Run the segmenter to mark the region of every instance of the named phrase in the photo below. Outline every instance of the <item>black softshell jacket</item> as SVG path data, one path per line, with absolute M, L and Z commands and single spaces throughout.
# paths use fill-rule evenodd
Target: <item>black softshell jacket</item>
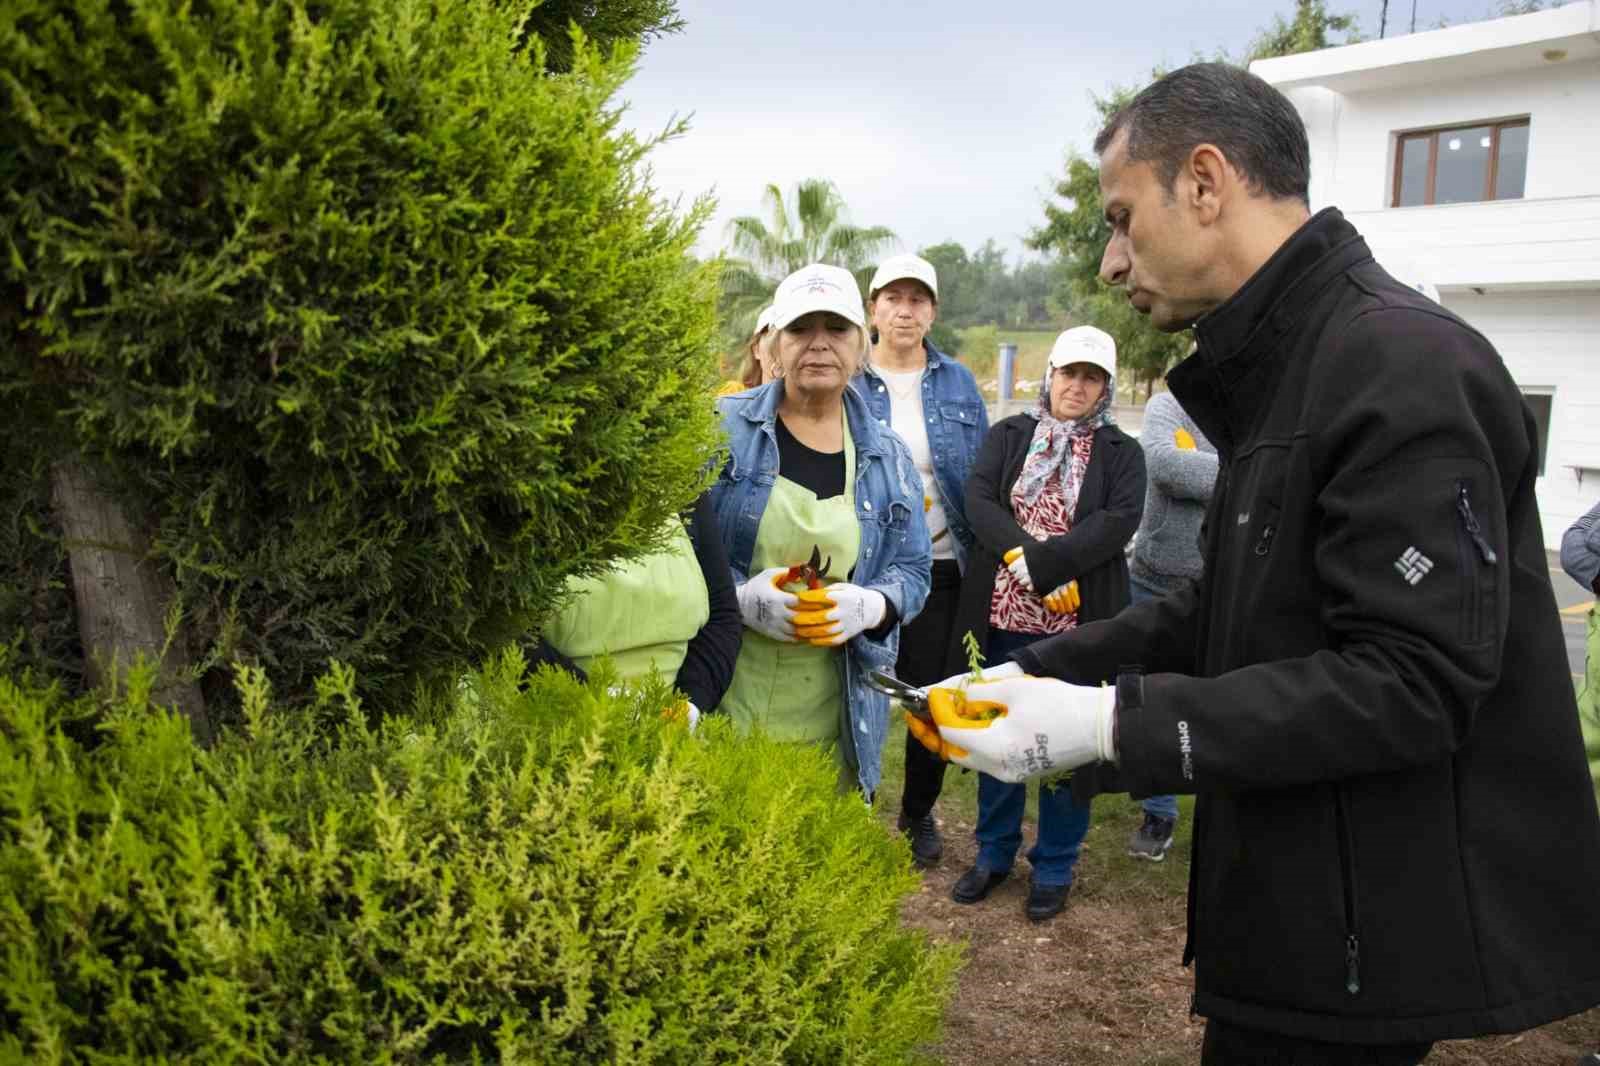
M 1573 690 L 1534 497 L 1538 465 L 1535 423 L 1490 342 L 1441 307 L 1391 279 L 1336 209 L 1314 216 L 1236 295 L 1197 324 L 1198 350 L 1168 377 L 1177 399 L 1219 448 L 1222 470 L 1205 526 L 1205 574 L 1199 585 L 1026 649 L 1017 657 L 1027 669 L 1089 684 L 1142 668 L 1143 684 L 1119 682 L 1120 779 L 1134 795 L 1197 792 L 1187 953 L 1196 965 L 1196 1011 L 1245 1026 L 1321 1040 L 1357 1043 L 1419 1042 L 1525 1029 L 1600 1003 L 1600 827 L 1585 771 Z

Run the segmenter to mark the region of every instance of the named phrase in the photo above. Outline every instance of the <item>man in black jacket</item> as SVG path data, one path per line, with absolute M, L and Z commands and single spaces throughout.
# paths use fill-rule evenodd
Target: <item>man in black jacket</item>
M 1059 720 L 1096 713 L 1075 687 L 1115 680 L 1117 695 L 1109 747 L 1132 794 L 1197 793 L 1185 963 L 1195 962 L 1195 1010 L 1208 1018 L 1203 1063 L 1419 1063 L 1433 1041 L 1525 1029 L 1600 1003 L 1600 825 L 1587 786 L 1574 699 L 1535 501 L 1536 425 L 1492 345 L 1474 329 L 1387 275 L 1337 209 L 1308 213 L 1308 141 L 1293 105 L 1259 78 L 1231 67 L 1201 63 L 1172 73 L 1138 95 L 1097 138 L 1104 209 L 1112 229 L 1101 272 L 1162 330 L 1195 329 L 1199 349 L 1168 376 L 1170 389 L 1219 449 L 1221 472 L 1205 524 L 1205 573 L 1198 585 L 1026 648 L 1015 659 L 1028 673 L 1052 676 Z

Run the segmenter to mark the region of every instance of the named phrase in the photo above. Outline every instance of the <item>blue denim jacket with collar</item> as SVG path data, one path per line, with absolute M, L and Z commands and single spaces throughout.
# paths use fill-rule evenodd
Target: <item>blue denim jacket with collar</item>
M 965 484 L 988 426 L 986 407 L 970 369 L 923 341 L 928 363 L 920 385 L 937 490 L 947 519 L 956 560 L 964 573 L 973 535 L 964 507 Z M 879 426 L 890 426 L 890 394 L 876 370 L 868 365 L 851 383 L 859 391 Z
M 854 496 L 861 537 L 857 560 L 849 578 L 856 585 L 877 590 L 893 604 L 902 626 L 921 611 L 928 593 L 931 573 L 931 549 L 923 513 L 922 484 L 906 444 L 872 417 L 860 395 L 847 387 L 843 394 L 845 414 L 856 453 Z M 775 424 L 784 383 L 780 380 L 718 400 L 730 452 L 709 495 L 736 584 L 747 580 L 760 523 L 780 470 Z M 898 624 L 880 641 L 863 634 L 851 640 L 840 657 L 846 704 L 841 710 L 841 744 L 847 762 L 855 767 L 862 790 L 871 796 L 877 789 L 889 719 L 889 699 L 865 685 L 865 674 L 872 669 L 894 670 L 901 632 Z

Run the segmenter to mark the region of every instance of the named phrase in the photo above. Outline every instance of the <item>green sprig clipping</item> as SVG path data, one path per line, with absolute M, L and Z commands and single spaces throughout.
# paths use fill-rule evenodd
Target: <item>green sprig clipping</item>
M 963 634 L 962 642 L 967 654 L 968 664 L 972 681 L 981 680 L 983 656 L 979 645 L 972 631 L 968 630 Z

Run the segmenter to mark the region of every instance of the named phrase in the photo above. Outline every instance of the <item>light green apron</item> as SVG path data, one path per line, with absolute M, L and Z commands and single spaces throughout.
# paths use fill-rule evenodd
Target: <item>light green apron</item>
M 671 683 L 686 657 L 688 643 L 709 619 L 709 597 L 704 577 L 682 521 L 673 516 L 671 538 L 666 548 L 601 576 L 568 581 L 568 604 L 544 631 L 546 641 L 587 671 L 598 656 L 609 655 L 622 680 L 637 680 L 656 670 Z
M 844 712 L 842 648 L 828 648 L 774 640 L 747 627 L 730 687 L 721 704 L 741 731 L 760 729 L 781 741 L 831 743 L 839 739 Z M 842 495 L 823 500 L 796 483 L 780 476 L 774 485 L 760 523 L 748 573 L 754 575 L 772 567 L 804 564 L 816 548 L 825 562 L 831 557 L 828 576 L 843 581 L 854 565 L 860 546 L 860 531 L 854 507 L 855 453 L 847 421 L 844 427 L 845 485 Z
M 1597 800 L 1600 804 L 1600 606 L 1589 611 L 1587 626 L 1587 648 L 1585 684 L 1578 697 L 1578 701 L 1583 740 Z

